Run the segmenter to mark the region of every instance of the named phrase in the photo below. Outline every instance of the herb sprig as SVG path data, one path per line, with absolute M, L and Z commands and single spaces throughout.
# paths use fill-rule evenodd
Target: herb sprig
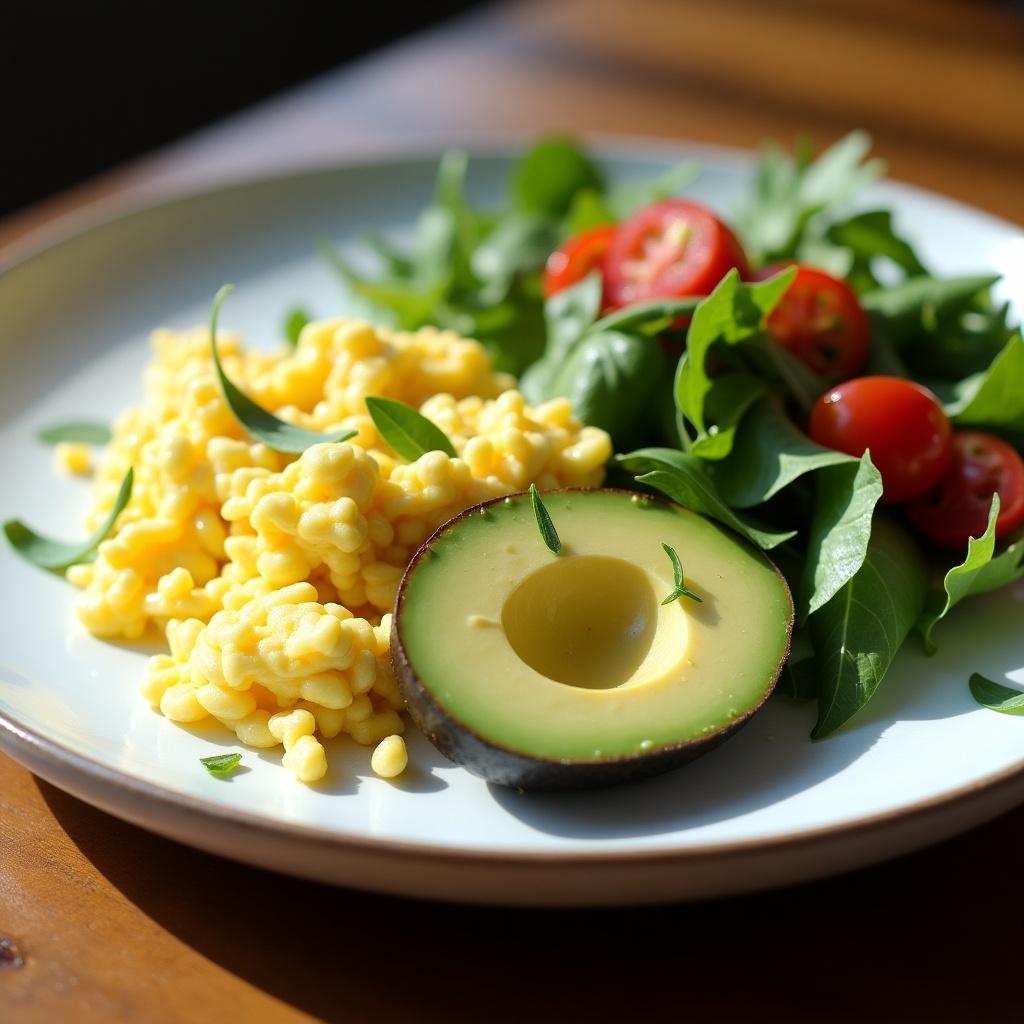
M 113 506 L 106 520 L 87 541 L 76 543 L 67 543 L 54 540 L 38 533 L 17 518 L 4 523 L 3 530 L 13 549 L 22 557 L 37 567 L 61 574 L 70 567 L 89 560 L 103 540 L 109 535 L 118 517 L 127 505 L 131 496 L 134 478 L 134 469 L 129 469 L 122 482 Z
M 531 484 L 529 491 L 530 499 L 540 533 L 546 546 L 555 554 L 559 555 L 562 550 L 562 544 L 549 512 L 543 501 L 535 484 Z
M 219 289 L 212 303 L 210 317 L 210 333 L 212 357 L 225 400 L 233 414 L 246 432 L 276 451 L 288 454 L 300 454 L 313 445 L 323 443 L 339 443 L 350 439 L 358 434 L 356 430 L 348 429 L 328 434 L 306 430 L 283 421 L 264 409 L 234 385 L 224 371 L 216 345 L 217 323 L 220 310 L 224 302 L 234 289 L 233 285 L 227 284 Z
M 680 558 L 674 548 L 668 544 L 662 541 L 662 547 L 672 563 L 674 578 L 674 586 L 672 591 L 666 598 L 661 601 L 661 605 L 668 605 L 682 597 L 686 597 L 698 603 L 703 603 L 703 598 L 698 595 L 688 588 L 685 583 L 683 569 Z
M 99 446 L 107 444 L 111 439 L 111 430 L 108 424 L 94 421 L 66 421 L 48 426 L 39 430 L 36 435 L 38 440 L 47 444 L 56 444 L 66 442 L 73 442 Z
M 435 424 L 409 405 L 396 400 L 375 396 L 365 398 L 367 410 L 383 440 L 401 457 L 412 463 L 429 451 L 441 451 L 453 459 L 457 454 L 451 441 Z
M 224 778 L 232 774 L 242 760 L 242 753 L 215 755 L 198 759 L 210 775 L 217 778 Z

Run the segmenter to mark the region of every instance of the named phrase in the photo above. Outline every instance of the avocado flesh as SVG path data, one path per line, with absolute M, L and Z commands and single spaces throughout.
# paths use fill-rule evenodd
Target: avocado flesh
M 623 491 L 559 491 L 543 496 L 564 546 L 557 557 L 544 545 L 527 495 L 519 495 L 470 510 L 440 529 L 413 560 L 399 593 L 393 645 L 397 673 L 413 716 L 443 751 L 483 776 L 505 784 L 552 788 L 596 784 L 664 769 L 697 755 L 746 720 L 767 699 L 788 653 L 793 614 L 791 595 L 782 577 L 764 555 L 716 524 L 680 507 Z M 687 586 L 704 600 L 701 604 L 685 597 L 663 606 L 660 601 L 674 589 L 672 567 L 661 543 L 672 545 L 682 560 Z

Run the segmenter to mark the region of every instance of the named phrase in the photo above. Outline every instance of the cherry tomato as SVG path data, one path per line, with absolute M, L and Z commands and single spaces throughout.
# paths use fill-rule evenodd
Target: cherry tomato
M 815 372 L 831 379 L 846 379 L 857 373 L 866 361 L 869 343 L 869 320 L 852 288 L 844 281 L 812 267 L 799 264 L 795 278 L 767 319 L 767 326 L 774 339 Z M 777 265 L 758 272 L 756 278 L 764 279 L 778 273 L 786 265 Z
M 888 376 L 868 376 L 850 380 L 831 389 L 818 399 L 811 412 L 809 430 L 811 438 L 817 443 L 859 457 L 869 448 L 873 462 L 881 474 L 884 488 L 882 500 L 888 503 L 909 501 L 926 493 L 942 478 L 950 461 L 952 449 L 950 424 L 939 402 L 929 390 L 911 381 Z
M 616 229 L 615 225 L 609 224 L 591 228 L 571 237 L 549 255 L 545 268 L 543 283 L 544 296 L 548 297 L 579 282 L 594 270 L 603 269 L 604 259 Z
M 708 295 L 730 269 L 737 267 L 745 278 L 749 272 L 747 260 L 740 244 L 729 228 L 702 205 L 682 199 L 667 199 L 645 207 L 620 225 L 612 240 L 605 262 L 607 295 L 611 306 L 622 307 L 658 298 Z
M 907 514 L 911 521 L 926 537 L 945 547 L 964 549 L 969 538 L 981 536 L 986 528 L 993 494 L 999 492 L 1000 511 L 996 521 L 996 539 L 1004 537 L 1024 522 L 1024 461 L 1014 448 L 997 437 L 977 431 L 959 431 L 954 433 L 952 458 L 945 475 L 932 491 L 908 506 Z

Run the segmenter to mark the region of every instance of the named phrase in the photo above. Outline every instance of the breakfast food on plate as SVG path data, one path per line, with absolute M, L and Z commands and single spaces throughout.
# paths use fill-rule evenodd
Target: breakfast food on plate
M 306 325 L 294 350 L 275 354 L 245 352 L 236 336 L 222 334 L 217 341 L 227 373 L 253 398 L 288 421 L 315 431 L 347 426 L 358 432 L 348 443 L 314 445 L 296 458 L 251 441 L 226 404 L 211 363 L 209 331 L 156 332 L 143 402 L 119 415 L 96 476 L 89 525 L 95 527 L 108 515 L 125 472 L 133 466 L 135 486 L 114 534 L 100 544 L 96 560 L 71 567 L 68 577 L 83 590 L 74 607 L 82 624 L 96 636 L 136 639 L 152 624 L 166 632 L 169 652 L 151 659 L 142 692 L 169 719 L 187 724 L 212 716 L 250 747 L 285 747 L 284 763 L 301 779 L 313 782 L 327 769 L 321 739 L 344 733 L 370 746 L 402 732 L 401 701 L 389 665 L 390 612 L 401 575 L 416 548 L 440 524 L 470 505 L 528 487 L 598 486 L 612 448 L 604 432 L 580 425 L 564 398 L 530 408 L 479 344 L 436 329 L 403 334 L 342 318 Z M 415 405 L 450 437 L 459 458 L 432 450 L 410 464 L 397 456 L 380 436 L 364 400 L 372 394 Z M 378 761 L 393 773 L 397 756 L 383 753 Z
M 776 686 L 792 698 L 817 701 L 816 739 L 842 728 L 873 696 L 901 646 L 914 631 L 933 652 L 936 626 L 963 600 L 1024 579 L 1024 338 L 994 294 L 995 275 L 933 276 L 887 211 L 848 207 L 853 194 L 880 171 L 865 136 L 854 132 L 816 159 L 765 150 L 745 207 L 733 217 L 677 193 L 695 174 L 688 161 L 653 180 L 607 185 L 601 168 L 569 139 L 542 140 L 516 163 L 504 207 L 480 210 L 466 198 L 464 154 L 442 159 L 436 195 L 408 247 L 371 235 L 357 272 L 345 252 L 329 259 L 372 321 L 287 316 L 288 350 L 255 353 L 216 329 L 219 292 L 209 330 L 156 332 L 143 402 L 105 426 L 72 422 L 43 431 L 63 471 L 87 473 L 94 454 L 81 443 L 108 445 L 98 460 L 87 541 L 61 545 L 13 519 L 3 527 L 16 551 L 82 587 L 75 613 L 95 636 L 132 639 L 161 629 L 169 649 L 151 660 L 142 692 L 171 721 L 216 720 L 250 747 L 283 747 L 283 765 L 309 783 L 328 770 L 323 740 L 343 734 L 371 747 L 376 774 L 392 779 L 404 771 L 403 706 L 443 752 L 490 780 L 531 789 L 594 785 L 664 770 L 701 753 L 743 724 Z M 1013 712 L 1020 695 L 989 685 L 978 701 Z M 615 445 L 614 473 L 643 494 L 599 490 Z M 795 607 L 807 654 L 787 662 Z M 232 772 L 236 757 L 203 758 L 212 775 Z
M 415 557 L 398 592 L 392 645 L 399 681 L 414 721 L 448 757 L 491 781 L 525 789 L 581 788 L 650 775 L 690 761 L 736 731 L 767 700 L 789 652 L 794 607 L 785 580 L 762 553 L 712 521 L 649 496 L 617 490 L 554 491 L 543 498 L 559 538 L 557 553 L 544 543 L 527 495 L 498 499 L 465 512 L 440 529 Z M 685 585 L 681 566 L 668 549 L 685 557 Z

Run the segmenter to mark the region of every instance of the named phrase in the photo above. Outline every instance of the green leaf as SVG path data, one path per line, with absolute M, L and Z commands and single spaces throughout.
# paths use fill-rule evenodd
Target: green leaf
M 535 484 L 531 483 L 529 493 L 532 506 L 537 522 L 539 530 L 546 546 L 556 555 L 560 554 L 562 549 L 561 542 L 547 507 L 543 503 Z
M 765 527 L 750 518 L 733 511 L 720 495 L 702 460 L 690 454 L 670 449 L 645 448 L 617 457 L 617 463 L 636 475 L 637 481 L 657 489 L 679 504 L 715 519 L 763 549 L 768 550 L 795 536 L 797 531 L 776 531 Z
M 705 398 L 705 411 L 708 419 L 712 424 L 706 432 L 693 440 L 690 451 L 704 459 L 713 460 L 725 459 L 733 450 L 739 425 L 750 408 L 768 393 L 766 381 L 746 373 L 730 373 L 712 379 L 711 386 Z M 684 366 L 687 358 L 685 354 L 678 367 Z
M 688 297 L 676 299 L 658 299 L 642 303 L 638 303 L 612 312 L 603 317 L 594 324 L 594 331 L 615 330 L 624 330 L 652 336 L 660 333 L 680 318 L 691 316 L 700 301 L 700 297 Z
M 955 400 L 945 406 L 946 412 L 958 426 L 971 426 L 1010 431 L 1024 432 L 1024 338 L 1019 332 L 1012 337 L 987 370 L 962 380 L 957 387 Z
M 296 307 L 290 310 L 286 315 L 284 321 L 284 331 L 286 338 L 292 347 L 297 346 L 300 334 L 303 328 L 310 322 L 311 318 L 309 314 L 304 310 Z
M 94 445 L 104 445 L 110 442 L 111 436 L 111 429 L 107 424 L 90 421 L 69 421 L 55 424 L 39 430 L 36 436 L 41 441 L 48 444 L 56 444 L 64 442 L 73 442 Z
M 617 218 L 610 209 L 603 193 L 595 188 L 585 188 L 577 192 L 572 202 L 563 226 L 563 235 L 569 237 L 590 229 L 614 223 Z
M 948 570 L 944 577 L 942 591 L 932 595 L 917 625 L 927 652 L 932 655 L 938 649 L 931 635 L 937 623 L 946 617 L 953 608 L 965 598 L 999 588 L 1024 577 L 1024 543 L 1018 543 L 994 560 L 996 524 L 1000 506 L 999 494 L 994 492 L 986 528 L 980 537 L 969 538 L 965 559 Z
M 831 221 L 861 188 L 882 173 L 882 162 L 865 160 L 871 145 L 869 137 L 861 132 L 853 132 L 838 141 L 812 162 L 806 149 L 794 159 L 773 145 L 763 150 L 757 165 L 754 194 L 749 204 L 737 214 L 735 222 L 744 240 L 748 254 L 757 262 L 764 264 L 797 257 L 808 238 L 823 238 L 822 221 Z
M 603 177 L 598 167 L 572 139 L 554 136 L 537 141 L 522 157 L 514 170 L 511 185 L 512 194 L 518 207 L 523 210 L 559 219 L 568 212 L 577 193 L 587 189 L 603 191 Z
M 916 545 L 901 529 L 881 517 L 875 522 L 864 565 L 833 597 L 810 617 L 810 633 L 818 668 L 819 714 L 811 737 L 817 740 L 835 731 L 866 705 L 881 683 L 896 654 L 920 614 L 927 587 L 927 570 Z
M 228 777 L 242 761 L 242 753 L 233 753 L 231 754 L 216 755 L 198 759 L 210 775 L 219 778 Z
M 830 241 L 851 251 L 855 262 L 869 265 L 879 256 L 886 257 L 911 276 L 927 275 L 927 271 L 910 244 L 896 234 L 893 228 L 891 210 L 874 210 L 857 214 L 843 221 L 832 224 L 825 233 Z
M 872 463 L 869 452 L 865 452 L 860 460 L 825 468 L 816 476 L 817 492 L 800 590 L 801 620 L 824 606 L 859 572 L 870 549 L 874 510 L 882 494 L 881 475 Z
M 725 500 L 735 508 L 748 508 L 764 502 L 805 474 L 830 466 L 857 462 L 851 456 L 816 444 L 796 427 L 776 398 L 759 400 L 744 418 L 737 431 L 731 454 L 715 466 L 714 477 Z
M 970 678 L 969 685 L 970 692 L 977 703 L 991 710 L 1010 715 L 1024 715 L 1024 691 L 1014 689 L 998 683 L 978 673 L 973 673 Z
M 705 404 L 712 387 L 712 379 L 708 371 L 707 358 L 713 346 L 720 343 L 733 347 L 761 335 L 764 320 L 788 288 L 795 274 L 795 268 L 788 269 L 763 282 L 748 285 L 741 282 L 737 270 L 731 270 L 708 297 L 699 303 L 694 313 L 687 337 L 688 359 L 681 365 L 676 381 L 676 399 L 679 410 L 696 428 L 698 438 L 708 434 L 711 425 L 707 418 Z
M 692 591 L 685 585 L 683 569 L 678 554 L 672 546 L 663 542 L 662 546 L 673 567 L 674 583 L 673 590 L 666 598 L 661 601 L 661 605 L 668 605 L 682 597 L 686 597 L 698 603 L 703 603 L 703 599 Z
M 227 405 L 245 431 L 275 451 L 291 454 L 300 454 L 314 444 L 327 443 L 339 443 L 356 436 L 357 430 L 348 429 L 327 434 L 303 429 L 283 421 L 261 407 L 235 386 L 227 376 L 222 366 L 216 344 L 217 322 L 221 306 L 233 289 L 233 285 L 224 285 L 218 291 L 212 303 L 210 319 L 211 352 L 216 371 Z
M 122 482 L 113 506 L 106 520 L 87 541 L 76 543 L 65 543 L 53 540 L 37 533 L 20 520 L 10 520 L 4 523 L 4 533 L 15 552 L 36 566 L 61 574 L 71 566 L 87 561 L 112 530 L 117 519 L 130 500 L 134 477 L 134 469 L 129 469 Z
M 553 396 L 550 389 L 552 379 L 573 348 L 591 327 L 599 315 L 602 299 L 603 285 L 601 275 L 596 272 L 588 275 L 578 283 L 553 295 L 544 304 L 546 338 L 544 355 L 525 370 L 519 381 L 520 390 L 531 404 L 538 404 Z
M 551 377 L 547 397 L 563 396 L 568 398 L 577 417 L 585 423 L 605 429 L 621 446 L 625 440 L 641 436 L 657 410 L 653 400 L 658 385 L 666 376 L 664 356 L 658 346 L 645 337 L 613 331 L 589 333 L 576 345 Z
M 987 274 L 940 279 L 926 276 L 915 277 L 893 286 L 875 289 L 860 296 L 861 305 L 870 314 L 892 321 L 902 322 L 907 330 L 915 331 L 925 316 L 933 316 L 950 307 L 964 304 L 979 293 L 987 291 L 999 280 L 999 275 Z
M 528 273 L 543 265 L 557 243 L 553 223 L 537 216 L 509 215 L 501 219 L 494 228 L 476 247 L 470 255 L 470 266 L 480 285 L 477 297 L 481 304 L 488 305 L 502 302 L 507 298 L 518 275 Z
M 613 220 L 624 220 L 642 208 L 678 194 L 695 180 L 700 175 L 700 164 L 697 160 L 689 159 L 678 163 L 664 172 L 651 179 L 638 178 L 620 182 L 609 191 L 606 201 Z
M 376 396 L 365 398 L 367 410 L 383 440 L 402 458 L 412 463 L 428 452 L 438 450 L 455 459 L 456 452 L 449 438 L 435 424 L 413 408 L 399 401 Z

